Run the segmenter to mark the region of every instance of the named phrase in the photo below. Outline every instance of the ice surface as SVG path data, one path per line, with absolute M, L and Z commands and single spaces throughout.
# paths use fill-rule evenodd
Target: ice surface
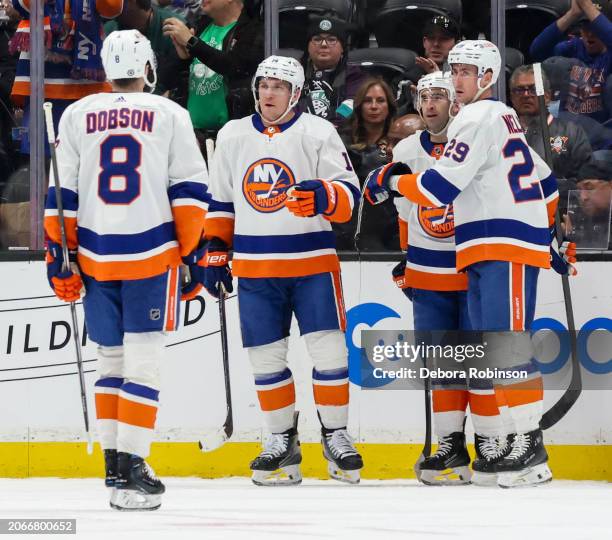
M 108 508 L 108 494 L 100 479 L 0 479 L 0 518 L 77 518 L 77 538 L 106 539 L 207 539 L 344 538 L 360 539 L 397 538 L 426 539 L 447 538 L 537 540 L 555 539 L 600 540 L 612 537 L 609 512 L 612 507 L 612 485 L 602 482 L 554 481 L 546 486 L 508 490 L 470 486 L 454 487 L 426 487 L 411 481 L 364 481 L 358 486 L 348 486 L 329 481 L 305 480 L 301 486 L 281 488 L 254 487 L 247 478 L 210 480 L 175 478 L 164 479 L 167 489 L 161 509 L 155 512 L 121 513 Z M 54 535 L 53 538 L 75 538 L 75 536 Z

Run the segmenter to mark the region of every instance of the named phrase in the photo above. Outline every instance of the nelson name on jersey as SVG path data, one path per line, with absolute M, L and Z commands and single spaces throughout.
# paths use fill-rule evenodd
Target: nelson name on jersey
M 86 133 L 88 134 L 121 128 L 122 129 L 129 128 L 149 133 L 152 133 L 155 116 L 155 111 L 149 110 L 143 110 L 124 107 L 119 109 L 114 108 L 107 110 L 95 111 L 87 113 L 85 117 L 86 125 Z

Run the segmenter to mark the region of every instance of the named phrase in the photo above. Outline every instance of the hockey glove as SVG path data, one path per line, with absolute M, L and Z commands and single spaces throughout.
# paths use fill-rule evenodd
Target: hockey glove
M 565 275 L 574 276 L 578 274 L 576 267 L 572 264 L 576 262 L 576 244 L 566 239 L 562 239 L 558 253 L 552 245 L 550 248 L 550 260 L 551 266 L 558 274 Z
M 83 283 L 76 264 L 76 251 L 69 252 L 69 258 L 71 263 L 69 268 L 64 270 L 62 269 L 64 261 L 62 247 L 61 245 L 48 240 L 47 245 L 46 261 L 47 265 L 47 275 L 49 283 L 58 298 L 66 302 L 74 302 L 80 299 L 83 288 Z
M 395 283 L 410 300 L 412 298 L 411 289 L 412 288 L 408 287 L 405 275 L 406 269 L 406 260 L 404 259 L 393 268 L 392 272 L 392 276 Z
M 318 179 L 306 180 L 301 182 L 289 190 L 285 205 L 290 212 L 298 217 L 311 217 L 320 214 L 329 215 L 334 209 L 336 205 L 337 196 L 334 188 L 330 182 Z
M 203 287 L 204 279 L 206 246 L 204 241 L 202 241 L 197 248 L 193 250 L 190 254 L 182 258 L 183 263 L 189 268 L 189 279 L 181 285 L 181 300 L 186 301 L 195 298 L 199 293 Z
M 392 162 L 371 171 L 367 177 L 364 186 L 365 190 L 364 194 L 366 199 L 373 205 L 379 204 L 385 201 L 389 196 L 389 192 L 392 191 L 389 185 L 391 177 L 395 175 L 412 174 L 411 168 L 401 162 Z
M 225 291 L 229 293 L 233 292 L 232 276 L 228 258 L 228 247 L 221 239 L 214 237 L 207 243 L 204 263 L 205 267 L 202 283 L 209 293 L 216 298 L 220 298 L 220 284 L 223 284 Z

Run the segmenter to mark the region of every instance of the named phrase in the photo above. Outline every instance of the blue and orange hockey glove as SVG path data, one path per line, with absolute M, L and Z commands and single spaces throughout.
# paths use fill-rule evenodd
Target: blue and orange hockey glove
M 389 183 L 392 176 L 396 175 L 411 174 L 412 172 L 409 166 L 401 162 L 392 162 L 372 170 L 367 177 L 364 186 L 364 195 L 370 204 L 375 205 L 382 203 L 388 198 L 391 190 Z
M 558 252 L 551 244 L 550 251 L 550 260 L 551 266 L 558 274 L 573 276 L 577 275 L 577 270 L 573 263 L 576 263 L 576 244 L 564 238 L 562 240 Z
M 288 191 L 285 205 L 290 212 L 296 216 L 301 217 L 311 217 L 320 214 L 329 215 L 334 209 L 336 205 L 337 196 L 334 188 L 331 182 L 317 179 L 302 181 Z
M 226 292 L 230 293 L 233 292 L 232 276 L 229 264 L 229 250 L 227 244 L 217 237 L 213 237 L 206 245 L 206 251 L 204 261 L 205 268 L 202 282 L 207 291 L 215 298 L 219 298 L 221 293 L 220 283 L 224 286 Z
M 74 302 L 79 300 L 84 289 L 83 282 L 76 266 L 76 251 L 70 251 L 69 258 L 71 263 L 68 269 L 62 270 L 64 259 L 61 245 L 48 240 L 46 253 L 47 275 L 49 283 L 54 292 L 59 299 L 66 302 Z
M 392 270 L 392 275 L 394 282 L 398 288 L 400 288 L 405 295 L 411 300 L 411 288 L 408 286 L 405 274 L 406 272 L 406 260 L 404 259 L 395 266 Z
M 186 256 L 182 258 L 183 263 L 189 268 L 189 279 L 181 285 L 181 300 L 186 301 L 195 298 L 199 293 L 203 287 L 204 279 L 206 245 L 204 240 L 193 251 Z

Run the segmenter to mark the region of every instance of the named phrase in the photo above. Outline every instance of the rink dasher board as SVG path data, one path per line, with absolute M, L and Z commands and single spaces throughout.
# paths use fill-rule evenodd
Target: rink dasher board
M 0 476 L 97 476 L 100 471 L 100 456 L 88 457 L 82 448 L 83 429 L 73 345 L 65 333 L 70 321 L 69 308 L 51 296 L 42 261 L 2 263 L 0 300 L 15 299 L 0 302 L 0 430 Z M 229 299 L 227 309 L 235 427 L 233 442 L 217 452 L 206 455 L 199 453 L 195 441 L 221 424 L 225 416 L 217 304 L 208 296 L 191 304 L 186 320 L 184 305 L 180 319 L 188 324 L 168 337 L 167 355 L 162 370 L 161 404 L 152 459 L 161 474 L 211 477 L 248 474 L 248 459 L 257 453 L 262 436 L 261 421 L 248 358 L 241 346 L 236 297 Z M 350 430 L 358 442 L 366 460 L 365 478 L 410 478 L 411 464 L 419 453 L 424 434 L 423 401 L 420 391 L 386 390 L 365 390 L 351 383 Z M 612 390 L 585 392 L 564 420 L 545 433 L 556 477 L 572 479 L 612 480 Z M 373 308 L 387 315 L 370 327 L 378 329 L 408 329 L 412 327 L 412 306 L 391 281 L 392 262 L 346 262 L 341 265 L 346 310 L 353 314 Z M 290 341 L 289 361 L 296 383 L 297 406 L 300 411 L 300 435 L 304 445 L 304 474 L 315 477 L 326 477 L 318 443 L 319 431 L 311 390 L 311 364 L 295 323 Z M 571 280 L 577 328 L 596 318 L 612 318 L 612 282 L 608 279 L 609 263 L 580 263 L 579 275 Z M 549 317 L 565 323 L 560 278 L 549 270 L 540 274 L 536 318 Z M 83 350 L 91 423 L 94 419 L 95 344 L 87 340 Z M 370 326 L 358 323 L 346 339 L 359 345 L 359 331 Z M 561 392 L 546 392 L 545 407 L 556 400 Z M 82 309 L 77 309 L 82 323 Z

